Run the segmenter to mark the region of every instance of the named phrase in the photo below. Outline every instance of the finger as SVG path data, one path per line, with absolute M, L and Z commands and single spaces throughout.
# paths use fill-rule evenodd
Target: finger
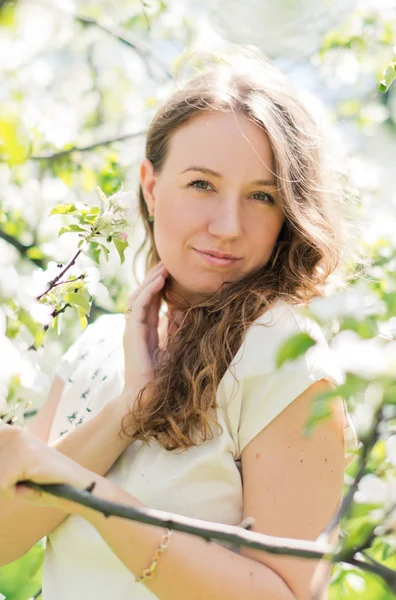
M 133 293 L 129 297 L 127 302 L 127 306 L 131 308 L 136 299 L 145 288 L 153 281 L 157 278 L 159 273 L 167 271 L 162 263 L 160 263 L 155 267 L 147 274 L 145 279 Z
M 147 313 L 149 306 L 152 301 L 154 296 L 158 293 L 163 286 L 165 281 L 165 277 L 161 274 L 158 274 L 157 277 L 144 288 L 136 299 L 134 303 L 133 310 L 133 319 L 135 322 L 147 322 Z
M 147 319 L 147 315 L 146 311 L 150 302 L 155 294 L 162 288 L 165 282 L 165 278 L 162 274 L 158 274 L 156 278 L 146 286 L 135 300 L 133 305 L 133 309 L 131 317 L 127 321 L 127 323 L 130 322 L 146 324 Z
M 151 326 L 158 326 L 159 322 L 159 313 L 162 301 L 162 298 L 160 292 L 163 286 L 156 291 L 152 291 L 151 297 L 146 308 L 146 322 Z M 167 276 L 167 272 L 159 272 L 158 277 L 166 280 Z

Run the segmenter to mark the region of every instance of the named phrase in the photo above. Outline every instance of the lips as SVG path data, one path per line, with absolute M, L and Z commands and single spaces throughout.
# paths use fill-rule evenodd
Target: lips
M 228 253 L 222 253 L 215 250 L 197 250 L 200 252 L 214 256 L 217 258 L 221 258 L 235 260 L 239 260 L 238 257 Z
M 219 257 L 209 253 L 198 250 L 194 248 L 192 249 L 203 259 L 208 263 L 215 266 L 225 268 L 223 267 L 228 267 L 234 265 L 239 259 L 233 258 Z

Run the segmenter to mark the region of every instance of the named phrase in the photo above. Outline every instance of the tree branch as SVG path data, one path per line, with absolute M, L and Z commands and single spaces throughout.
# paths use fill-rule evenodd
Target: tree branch
M 326 539 L 326 538 L 345 515 L 347 515 L 360 481 L 364 475 L 369 454 L 376 442 L 379 435 L 379 426 L 383 417 L 383 412 L 382 407 L 379 407 L 374 417 L 374 422 L 364 441 L 362 454 L 361 456 L 359 470 L 354 480 L 347 493 L 344 497 L 340 507 L 321 534 L 320 539 Z
M 39 300 L 51 290 L 57 283 L 66 272 L 74 265 L 76 260 L 83 250 L 79 249 L 74 256 L 61 272 L 52 280 L 48 283 L 48 289 L 39 295 L 36 299 Z
M 27 259 L 35 264 L 41 268 L 45 268 L 45 260 L 30 257 L 28 254 L 29 249 L 35 246 L 37 244 L 26 245 L 22 244 L 19 240 L 0 229 L 0 238 L 7 242 L 12 246 L 16 248 L 22 257 Z
M 84 490 L 79 490 L 70 485 L 62 484 L 41 484 L 27 480 L 17 482 L 27 486 L 27 487 L 73 501 L 103 513 L 106 517 L 115 516 L 139 522 L 157 526 L 166 527 L 180 531 L 197 535 L 208 541 L 216 539 L 226 541 L 238 546 L 243 546 L 283 555 L 285 554 L 307 558 L 319 559 L 332 553 L 334 547 L 330 544 L 318 544 L 312 541 L 280 538 L 250 531 L 243 530 L 238 526 L 220 524 L 183 516 L 171 514 L 164 511 L 149 508 L 139 509 L 95 497 L 91 493 L 94 487 L 94 483 Z
M 50 259 L 49 258 L 41 259 L 35 259 L 27 255 L 28 249 L 33 246 L 26 246 L 22 244 L 15 238 L 6 233 L 0 229 L 0 238 L 5 240 L 8 243 L 17 249 L 22 257 L 38 266 L 43 269 L 48 263 Z M 113 312 L 105 308 L 98 305 L 93 301 L 91 305 L 91 311 L 88 320 L 89 323 L 95 320 L 95 316 L 98 311 L 100 315 L 101 314 L 113 314 Z
M 51 160 L 59 158 L 75 152 L 86 152 L 101 146 L 105 146 L 115 142 L 124 141 L 124 140 L 146 135 L 147 131 L 145 130 L 136 132 L 119 135 L 92 143 L 86 146 L 74 146 L 68 149 L 63 150 L 55 153 L 49 154 L 29 156 L 29 160 Z
M 92 492 L 95 486 L 95 482 L 91 483 L 85 490 L 79 490 L 70 485 L 60 484 L 41 484 L 27 480 L 17 482 L 34 489 L 73 501 L 103 513 L 106 517 L 113 516 L 124 518 L 138 522 L 172 529 L 199 536 L 208 541 L 219 540 L 225 541 L 234 545 L 252 548 L 276 554 L 334 561 L 341 554 L 334 555 L 335 545 L 316 541 L 300 540 L 277 537 L 241 529 L 243 523 L 239 526 L 226 525 L 178 515 L 150 508 L 140 509 L 108 501 L 92 496 Z M 396 571 L 380 564 L 376 565 L 364 561 L 353 556 L 346 560 L 339 560 L 355 566 L 364 571 L 376 574 L 383 578 L 390 587 L 392 591 L 396 591 Z M 253 520 L 248 519 L 248 528 Z
M 60 6 L 52 6 L 43 0 L 40 0 L 39 3 L 49 9 L 59 11 L 70 16 L 76 21 L 84 25 L 93 26 L 99 29 L 110 36 L 118 40 L 122 43 L 136 52 L 144 62 L 150 77 L 154 78 L 148 60 L 150 57 L 160 68 L 169 79 L 173 79 L 172 76 L 167 69 L 157 57 L 155 56 L 150 47 L 140 40 L 133 39 L 128 32 L 123 31 L 120 27 L 114 26 L 106 26 L 91 18 L 80 15 L 71 11 L 67 11 L 58 7 Z

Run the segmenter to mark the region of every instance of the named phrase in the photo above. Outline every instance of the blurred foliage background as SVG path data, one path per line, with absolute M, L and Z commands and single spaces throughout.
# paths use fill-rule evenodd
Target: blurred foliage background
M 156 109 L 173 89 L 181 58 L 223 40 L 259 46 L 301 91 L 313 112 L 329 124 L 351 196 L 359 201 L 363 240 L 372 262 L 347 291 L 313 302 L 311 310 L 322 326 L 345 374 L 344 394 L 363 443 L 382 405 L 381 420 L 350 511 L 342 524 L 350 545 L 362 548 L 367 556 L 395 570 L 395 531 L 383 526 L 365 547 L 368 527 L 384 522 L 385 510 L 396 503 L 395 391 L 393 381 L 396 363 L 395 333 L 396 319 L 396 197 L 394 179 L 396 128 L 396 85 L 392 86 L 396 70 L 396 6 L 394 0 L 265 1 L 205 0 L 38 0 L 34 1 L 0 2 L 0 414 L 11 410 L 16 423 L 22 426 L 44 403 L 55 367 L 62 354 L 86 324 L 105 312 L 121 312 L 135 282 L 131 268 L 132 256 L 140 244 L 142 232 L 136 217 L 137 170 L 144 153 L 145 132 Z M 356 598 L 383 600 L 396 597 L 381 577 L 342 562 L 334 565 L 330 600 Z M 44 540 L 21 559 L 0 569 L 0 591 L 10 600 L 39 597 Z M 122 190 L 126 194 L 115 236 L 105 232 L 101 244 L 80 243 L 99 219 L 104 233 L 103 212 L 107 198 Z M 53 286 L 51 293 L 37 300 L 81 248 L 81 253 L 68 271 L 69 284 Z M 345 492 L 353 480 L 360 463 L 355 460 L 345 473 Z M 109 231 L 114 233 L 117 224 L 112 221 Z

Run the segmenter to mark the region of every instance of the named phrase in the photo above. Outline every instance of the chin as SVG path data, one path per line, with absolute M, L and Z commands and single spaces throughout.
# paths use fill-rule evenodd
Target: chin
M 218 273 L 212 273 L 208 272 L 204 273 L 200 273 L 194 276 L 193 271 L 191 273 L 192 277 L 180 279 L 173 278 L 167 281 L 167 292 L 180 302 L 181 298 L 182 298 L 190 303 L 198 302 L 215 294 L 225 282 L 232 283 L 230 274 L 226 277 L 224 273 L 221 277 Z
M 202 300 L 206 298 L 209 298 L 219 291 L 222 285 L 225 283 L 224 280 L 216 281 L 205 281 L 200 284 L 195 283 L 195 285 L 190 287 L 188 291 L 188 295 L 189 297 Z

